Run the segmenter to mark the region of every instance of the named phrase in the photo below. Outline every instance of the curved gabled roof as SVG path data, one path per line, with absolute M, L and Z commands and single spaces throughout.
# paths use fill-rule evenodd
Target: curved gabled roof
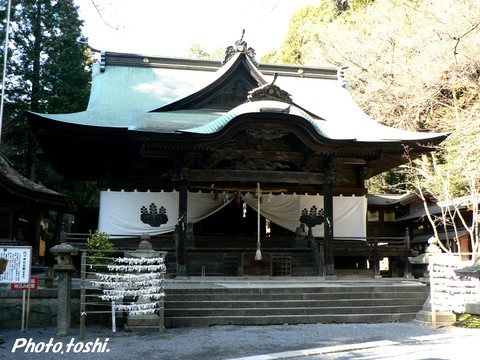
M 34 114 L 30 119 L 35 122 L 33 127 L 39 129 L 42 119 L 57 122 L 64 127 L 71 125 L 99 128 L 114 128 L 158 134 L 212 134 L 224 127 L 237 116 L 249 113 L 271 113 L 273 117 L 286 106 L 290 115 L 296 115 L 296 119 L 312 124 L 320 136 L 331 141 L 349 141 L 367 143 L 440 142 L 448 135 L 441 133 L 422 133 L 391 128 L 380 124 L 366 115 L 353 99 L 340 76 L 334 75 L 331 68 L 305 68 L 259 64 L 258 68 L 244 52 L 239 52 L 221 67 L 217 62 L 162 58 L 150 58 L 138 55 L 106 53 L 106 68 L 98 64 L 94 68 L 91 95 L 86 111 L 72 114 Z M 291 94 L 292 102 L 285 105 L 281 102 L 266 104 L 247 100 L 248 93 L 254 89 L 266 85 L 270 81 L 267 77 L 277 70 L 280 75 L 275 85 Z M 266 76 L 261 72 L 262 66 L 266 69 Z
M 206 124 L 196 127 L 179 131 L 182 131 L 180 132 L 202 134 L 212 134 L 217 132 L 224 128 L 230 121 L 241 115 L 260 113 L 276 113 L 287 114 L 301 118 L 308 122 L 317 130 L 320 135 L 325 136 L 319 123 L 324 120 L 315 119 L 300 108 L 292 104 L 279 101 L 269 100 L 263 100 L 261 101 L 248 102 L 238 106 L 225 114 Z
M 213 61 L 151 57 L 141 55 L 105 53 L 104 62 L 94 67 L 92 87 L 89 104 L 85 111 L 71 114 L 28 114 L 31 127 L 44 151 L 58 171 L 68 176 L 85 179 L 100 179 L 107 183 L 136 183 L 153 177 L 156 183 L 164 181 L 163 175 L 152 174 L 151 169 L 167 169 L 177 166 L 184 154 L 196 167 L 209 166 L 229 167 L 233 161 L 264 155 L 243 148 L 243 141 L 260 141 L 270 155 L 290 164 L 292 169 L 308 169 L 321 173 L 325 158 L 331 157 L 353 186 L 357 186 L 359 171 L 355 164 L 360 164 L 368 169 L 363 176 L 373 176 L 404 163 L 405 144 L 409 146 L 412 157 L 430 150 L 425 145 L 438 145 L 448 134 L 411 132 L 384 126 L 367 116 L 354 100 L 345 85 L 341 69 L 280 65 L 254 64 L 247 53 L 238 51 L 223 65 Z M 264 137 L 283 135 L 280 142 L 257 140 L 257 135 Z M 65 162 L 65 152 L 71 161 Z

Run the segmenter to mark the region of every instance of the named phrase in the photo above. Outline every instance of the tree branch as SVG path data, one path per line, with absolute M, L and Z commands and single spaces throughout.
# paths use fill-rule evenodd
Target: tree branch
M 455 37 L 454 35 L 453 40 L 457 41 L 456 42 L 454 48 L 454 56 L 456 65 L 458 65 L 457 58 L 458 52 L 457 50 L 460 42 L 462 38 L 466 36 L 480 26 L 480 22 L 478 22 L 469 30 L 463 34 L 458 37 Z

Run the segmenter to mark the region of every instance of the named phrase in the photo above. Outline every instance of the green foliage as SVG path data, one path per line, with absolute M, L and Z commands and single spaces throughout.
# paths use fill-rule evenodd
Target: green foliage
M 480 185 L 480 160 L 477 155 L 480 151 L 480 129 L 476 123 L 471 123 L 452 132 L 448 138 L 443 142 L 442 147 L 431 153 L 423 156 L 411 162 L 403 168 L 406 179 L 405 182 L 411 186 L 410 190 L 416 192 L 422 191 L 431 195 L 438 201 L 445 201 L 449 202 L 453 199 L 470 195 L 474 197 L 478 196 Z
M 0 258 L 0 275 L 4 273 L 6 269 L 8 264 L 8 259 L 2 258 Z
M 107 268 L 107 265 L 113 265 L 114 263 L 109 252 L 116 249 L 115 245 L 111 242 L 107 233 L 97 230 L 92 234 L 91 232 L 87 242 L 87 249 L 91 250 L 88 255 L 89 259 L 88 263 L 90 266 L 90 270 L 97 272 L 106 272 Z
M 458 316 L 456 325 L 459 327 L 480 329 L 480 316 L 478 315 L 466 314 L 462 314 Z
M 274 63 L 274 60 L 277 54 L 277 51 L 275 50 L 273 50 L 261 56 L 260 61 L 262 63 Z
M 99 189 L 96 182 L 77 180 L 69 183 L 68 193 L 72 202 L 78 207 L 99 207 Z
M 10 55 L 9 68 L 10 79 L 9 86 L 9 97 L 27 104 L 29 109 L 33 111 L 50 112 L 68 112 L 84 110 L 89 92 L 88 86 L 89 80 L 88 68 L 89 62 L 87 41 L 81 34 L 82 21 L 78 18 L 77 8 L 73 6 L 71 1 L 39 0 L 22 0 L 12 7 L 12 31 L 10 47 L 14 49 Z
M 21 0 L 12 3 L 11 15 L 10 42 L 7 69 L 4 122 L 1 151 L 14 165 L 15 169 L 31 180 L 39 182 L 57 191 L 63 191 L 67 185 L 62 177 L 58 176 L 45 160 L 30 131 L 25 114 L 26 110 L 48 113 L 65 113 L 85 110 L 88 101 L 90 82 L 90 67 L 91 63 L 87 40 L 81 33 L 82 22 L 79 18 L 77 10 L 72 1 L 42 0 Z M 5 22 L 1 21 L 5 15 L 4 5 L 0 5 L 0 36 L 4 38 Z
M 443 150 L 435 156 L 436 163 L 431 166 L 430 177 L 425 177 L 425 187 L 439 199 L 445 199 L 446 194 L 452 198 L 464 196 L 470 194 L 474 195 L 480 188 L 480 161 L 478 155 L 480 151 L 480 129 L 476 123 L 472 123 L 456 130 L 447 138 L 443 145 Z
M 366 186 L 367 186 L 369 193 L 378 194 L 385 194 L 383 193 L 394 194 L 405 193 L 406 190 L 409 190 L 407 184 L 407 178 L 405 172 L 401 170 L 397 169 L 393 169 L 388 171 L 371 178 L 367 180 Z
M 5 106 L 1 147 L 0 151 L 12 162 L 14 168 L 24 176 L 53 190 L 69 195 L 76 208 L 93 205 L 97 200 L 98 189 L 93 189 L 94 185 L 76 181 L 67 180 L 53 169 L 36 143 L 27 121 L 26 112 L 31 111 L 46 113 L 68 113 L 82 111 L 87 107 L 90 90 L 90 81 L 91 53 L 86 39 L 81 32 L 82 21 L 78 18 L 78 10 L 73 1 L 43 0 L 21 0 L 12 2 L 10 35 L 5 94 Z M 1 1 L 0 6 L 0 37 L 5 39 L 5 9 L 6 1 Z M 3 63 L 3 50 L 0 58 Z
M 190 58 L 197 59 L 213 60 L 217 60 L 221 61 L 224 59 L 225 53 L 224 49 L 220 48 L 212 52 L 210 52 L 202 45 L 198 43 L 196 43 L 191 46 L 189 50 L 190 52 Z
M 200 59 L 208 59 L 210 58 L 210 54 L 209 53 L 204 46 L 198 43 L 196 43 L 191 46 L 189 50 L 190 52 L 190 56 L 191 58 Z
M 311 42 L 315 41 L 316 36 L 315 25 L 330 22 L 338 16 L 338 12 L 335 3 L 328 1 L 323 1 L 317 6 L 308 6 L 300 8 L 291 18 L 287 35 L 281 46 L 277 54 L 271 58 L 273 63 L 298 64 L 304 64 L 305 52 L 308 52 L 308 47 Z
M 320 2 L 317 6 L 308 5 L 299 9 L 291 18 L 287 35 L 281 46 L 280 50 L 272 52 L 263 57 L 261 62 L 293 64 L 303 64 L 311 57 L 314 52 L 313 48 L 318 41 L 318 28 L 330 23 L 346 13 L 358 10 L 373 2 L 375 0 L 325 0 Z
M 116 248 L 110 240 L 109 237 L 111 237 L 107 233 L 97 230 L 93 233 L 94 234 L 90 233 L 90 236 L 87 241 L 87 248 L 93 250 L 115 250 Z

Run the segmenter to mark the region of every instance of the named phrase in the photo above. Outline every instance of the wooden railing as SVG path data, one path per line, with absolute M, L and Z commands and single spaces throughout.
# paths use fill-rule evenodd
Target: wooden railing
M 342 250 L 359 251 L 380 252 L 386 256 L 398 254 L 410 249 L 409 242 L 403 237 L 366 237 L 362 238 L 334 238 L 334 250 Z
M 402 237 L 342 237 L 335 238 L 333 244 L 335 257 L 350 256 L 366 256 L 371 263 L 374 276 L 380 276 L 379 261 L 385 257 L 396 258 L 398 262 L 403 262 L 405 276 L 410 276 L 410 265 L 407 259 L 411 251 L 409 237 L 407 235 Z M 195 254 L 208 252 L 219 253 L 255 251 L 254 246 L 246 247 L 238 247 L 238 237 L 231 237 L 237 239 L 231 243 L 224 236 L 222 242 L 216 241 L 220 236 L 212 236 L 213 246 L 207 246 L 210 242 L 208 236 L 200 236 L 198 240 L 201 245 L 196 247 L 187 247 L 187 251 Z M 173 234 L 156 236 L 149 239 L 154 249 L 168 251 L 170 262 L 175 260 L 175 251 Z M 308 243 L 318 268 L 319 275 L 323 275 L 325 245 L 322 238 L 311 238 Z M 142 236 L 111 235 L 111 239 L 118 250 L 135 249 L 141 240 Z M 62 241 L 69 243 L 80 248 L 85 248 L 89 235 L 84 233 L 63 233 L 61 237 Z M 269 246 L 262 248 L 268 251 L 279 251 L 288 252 L 290 248 L 286 246 L 286 242 L 282 241 L 282 248 L 271 247 L 275 239 L 269 238 L 262 242 L 262 247 L 266 242 Z M 293 237 L 291 243 L 291 251 L 300 249 L 294 247 Z M 218 246 L 221 242 L 224 246 Z M 245 244 L 250 242 L 246 240 Z
M 110 234 L 110 241 L 115 245 L 117 249 L 122 250 L 126 250 L 133 249 L 137 248 L 139 242 L 142 240 L 143 236 L 141 235 L 126 235 Z M 86 233 L 65 233 L 61 233 L 61 243 L 68 243 L 79 248 L 85 248 L 90 234 Z M 152 243 L 153 248 L 156 249 L 172 247 L 173 241 L 173 235 L 159 235 L 147 239 Z
M 410 276 L 410 265 L 408 261 L 408 257 L 411 251 L 410 244 L 410 239 L 407 231 L 404 237 L 350 237 L 334 238 L 333 244 L 335 256 L 365 256 L 373 263 L 373 276 L 380 276 L 379 261 L 385 257 L 395 257 L 404 263 L 404 270 L 406 278 Z M 325 245 L 322 239 L 315 239 L 318 248 L 324 249 Z

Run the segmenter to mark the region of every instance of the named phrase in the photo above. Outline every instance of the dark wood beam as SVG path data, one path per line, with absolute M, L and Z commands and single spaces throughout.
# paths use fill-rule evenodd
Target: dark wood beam
M 185 173 L 185 169 L 181 168 L 179 176 L 179 207 L 177 232 L 176 251 L 176 274 L 177 278 L 187 276 L 187 255 L 186 251 L 187 235 L 187 226 L 188 218 L 187 220 L 188 202 L 188 181 L 187 177 Z
M 297 184 L 311 184 L 322 185 L 324 182 L 324 174 L 320 173 L 299 172 L 277 171 L 247 170 L 225 170 L 206 169 L 202 170 L 188 170 L 188 177 L 191 182 L 255 182 L 259 181 L 263 182 Z

